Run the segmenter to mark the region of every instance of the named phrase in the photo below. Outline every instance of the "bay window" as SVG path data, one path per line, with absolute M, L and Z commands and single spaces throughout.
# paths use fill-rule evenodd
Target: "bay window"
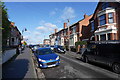
M 91 22 L 91 28 L 93 32 L 94 30 L 94 22 Z
M 108 23 L 113 23 L 114 22 L 113 19 L 113 13 L 108 13 Z

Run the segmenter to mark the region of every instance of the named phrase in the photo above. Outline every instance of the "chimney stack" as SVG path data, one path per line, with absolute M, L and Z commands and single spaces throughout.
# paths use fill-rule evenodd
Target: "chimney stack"
M 10 25 L 15 26 L 15 23 L 13 22 L 10 23 L 12 24 Z
M 55 29 L 55 33 L 57 33 L 57 29 Z
M 64 29 L 68 28 L 67 27 L 67 23 L 64 23 Z
M 84 19 L 90 16 L 88 16 L 88 15 L 84 14 Z

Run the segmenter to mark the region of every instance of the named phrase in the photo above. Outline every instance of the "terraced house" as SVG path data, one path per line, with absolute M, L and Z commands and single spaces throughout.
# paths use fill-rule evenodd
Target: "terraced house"
M 120 40 L 120 3 L 118 2 L 99 2 L 97 6 L 95 11 L 94 12 L 93 17 L 90 19 L 91 31 L 93 34 L 91 38 L 91 40 L 99 41 L 112 40 Z
M 88 16 L 89 15 L 84 14 L 84 18 L 81 20 L 69 26 L 69 30 L 68 32 L 68 27 L 67 23 L 64 23 L 63 28 L 63 29 L 57 32 L 55 29 L 55 33 L 50 35 L 49 35 L 52 46 L 53 44 L 53 43 L 57 45 L 62 45 L 60 46 L 68 45 L 69 42 L 71 47 L 75 46 L 75 42 L 80 41 L 89 40 L 90 36 L 91 35 L 87 35 L 90 34 L 90 29 L 91 29 L 89 25 L 88 27 L 89 23 L 90 18 L 91 20 L 92 15 Z M 69 37 L 68 35 L 69 33 Z M 84 31 L 85 30 L 87 31 Z

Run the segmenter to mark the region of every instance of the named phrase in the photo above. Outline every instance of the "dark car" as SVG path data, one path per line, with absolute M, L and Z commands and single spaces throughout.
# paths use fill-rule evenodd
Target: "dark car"
M 29 47 L 33 53 L 36 49 L 40 48 L 40 45 L 29 45 Z
M 113 42 L 105 42 L 99 43 L 101 42 L 96 43 L 92 43 L 88 44 L 87 48 L 83 55 L 82 55 L 85 62 L 90 62 L 88 61 L 93 62 L 94 62 L 110 66 L 113 70 L 114 72 L 119 73 L 120 73 L 120 41 L 116 42 L 117 43 Z
M 50 46 L 51 50 L 54 50 L 54 45 L 52 45 Z
M 83 60 L 83 55 L 87 48 L 80 48 L 80 52 L 77 53 L 77 57 L 75 58 Z
M 22 50 L 26 49 L 25 48 L 25 45 L 22 44 L 21 49 Z
M 36 50 L 34 54 L 35 54 L 38 64 L 38 67 L 44 68 L 56 66 L 60 64 L 60 57 L 56 54 L 49 48 L 40 48 Z
M 41 47 L 38 45 L 34 45 L 33 49 L 32 47 L 32 51 L 33 53 L 39 48 Z
M 64 47 L 59 45 L 55 45 L 54 50 L 56 52 L 61 53 L 65 53 L 66 51 Z

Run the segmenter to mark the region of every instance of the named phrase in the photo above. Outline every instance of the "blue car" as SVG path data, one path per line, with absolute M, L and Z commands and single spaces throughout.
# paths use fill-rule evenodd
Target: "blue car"
M 56 66 L 60 64 L 60 57 L 56 54 L 49 48 L 40 48 L 36 50 L 35 53 L 34 53 L 37 59 L 38 63 L 38 67 L 44 68 Z

